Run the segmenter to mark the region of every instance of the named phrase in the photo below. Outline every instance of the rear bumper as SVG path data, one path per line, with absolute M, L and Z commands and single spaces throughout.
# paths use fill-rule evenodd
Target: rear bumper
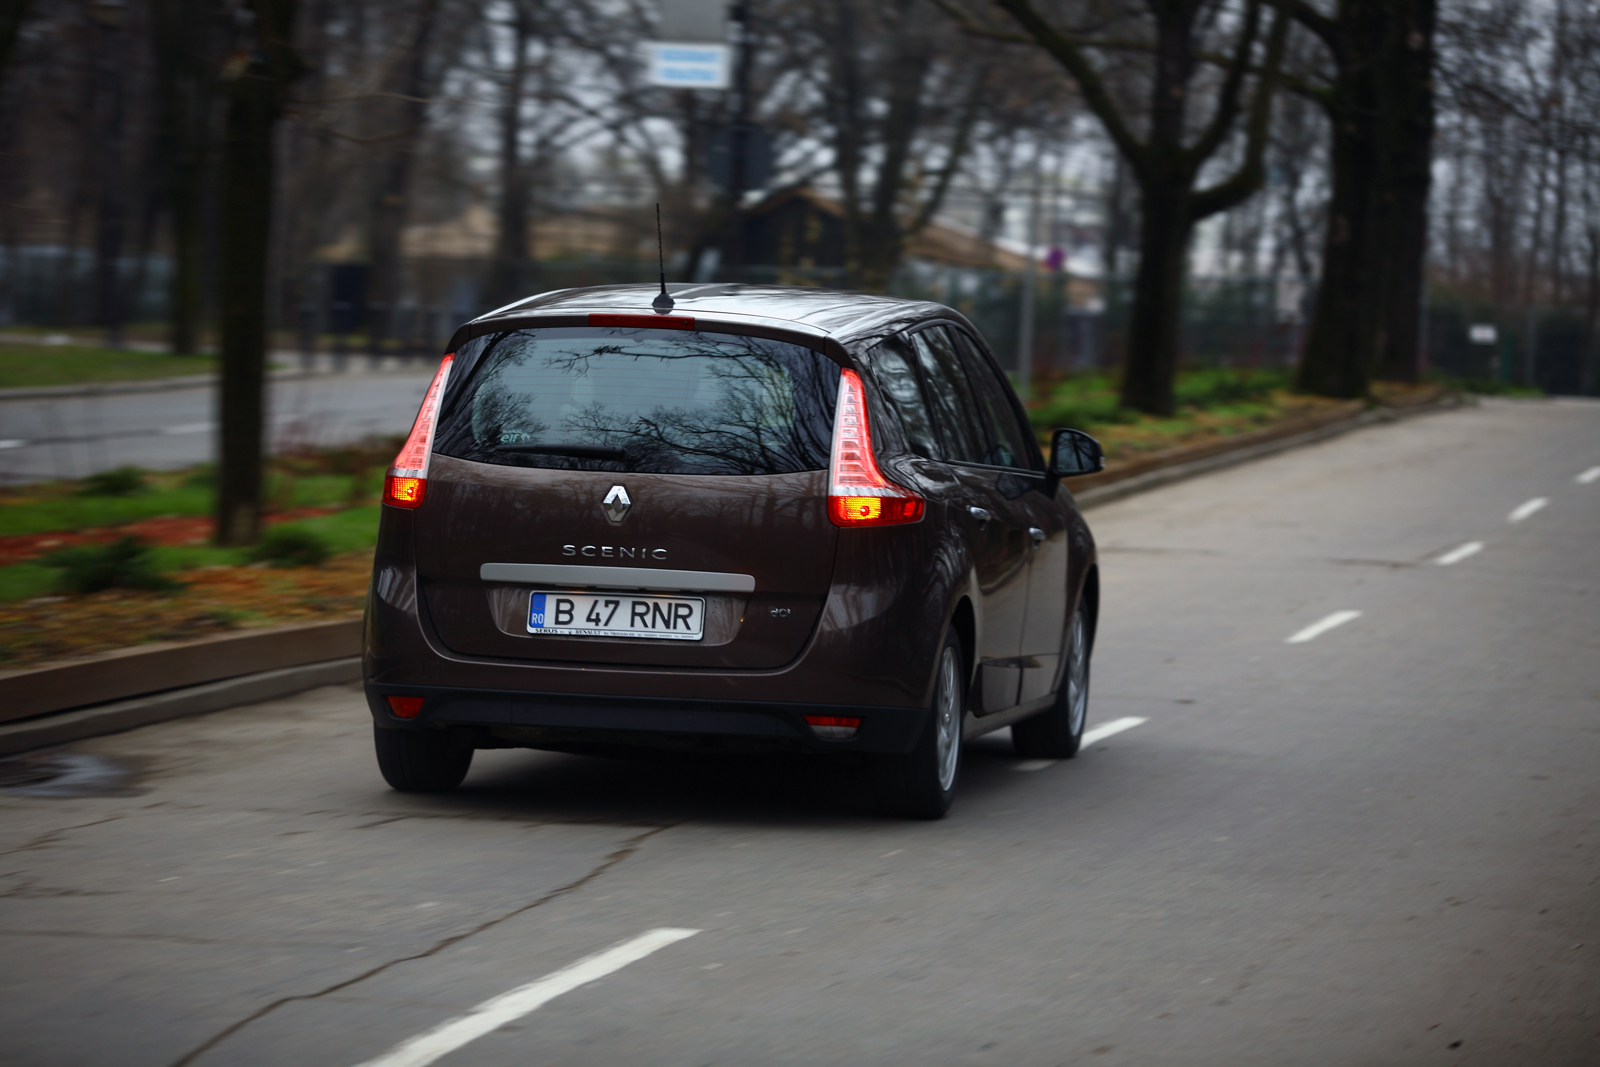
M 916 743 L 928 714 L 927 709 L 679 699 L 598 697 L 367 682 L 365 688 L 369 708 L 379 729 L 448 729 L 465 733 L 464 739 L 480 747 L 570 747 L 616 745 L 705 751 L 767 748 L 814 752 L 908 753 Z M 838 740 L 819 739 L 803 719 L 803 715 L 858 716 L 863 720 L 854 738 Z M 416 718 L 402 719 L 392 713 L 385 698 L 390 695 L 423 696 L 424 704 Z

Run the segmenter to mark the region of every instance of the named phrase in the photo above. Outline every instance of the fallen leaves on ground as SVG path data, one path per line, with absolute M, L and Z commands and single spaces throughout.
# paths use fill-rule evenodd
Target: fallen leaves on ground
M 273 569 L 258 565 L 204 568 L 174 575 L 187 586 L 176 594 L 147 593 L 115 589 L 83 596 L 38 598 L 31 601 L 0 605 L 0 669 L 16 669 L 45 661 L 153 642 L 191 639 L 236 630 L 289 623 L 360 617 L 374 557 L 370 551 L 335 556 L 320 567 Z
M 169 546 L 189 546 L 210 544 L 214 538 L 215 520 L 207 516 L 170 515 L 120 525 L 0 537 L 0 566 L 9 565 L 48 554 L 62 548 L 111 542 L 131 534 L 151 544 Z M 262 517 L 265 526 L 333 513 L 341 509 L 334 507 L 310 507 L 290 511 L 274 512 Z

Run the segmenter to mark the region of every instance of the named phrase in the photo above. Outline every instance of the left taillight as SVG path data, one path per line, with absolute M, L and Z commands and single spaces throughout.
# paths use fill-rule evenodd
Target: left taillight
M 828 506 L 830 520 L 841 528 L 909 523 L 922 519 L 926 502 L 920 494 L 891 482 L 881 474 L 874 457 L 863 386 L 858 374 L 846 368 L 841 376 L 831 460 Z
M 385 504 L 405 508 L 416 508 L 423 502 L 438 410 L 453 361 L 452 352 L 444 357 L 425 396 L 409 435 L 387 474 L 383 498 Z

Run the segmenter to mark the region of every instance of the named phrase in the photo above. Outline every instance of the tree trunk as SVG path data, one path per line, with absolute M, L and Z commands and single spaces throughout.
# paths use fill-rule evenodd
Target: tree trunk
M 532 272 L 528 235 L 529 215 L 529 187 L 527 169 L 523 164 L 521 149 L 522 108 L 527 70 L 526 53 L 532 34 L 531 20 L 524 4 L 517 2 L 514 13 L 514 55 L 501 110 L 500 149 L 501 194 L 499 209 L 499 230 L 488 281 L 487 296 L 492 306 L 498 306 L 528 295 Z
M 1337 69 L 1333 85 L 1324 101 L 1332 129 L 1330 156 L 1331 192 L 1323 257 L 1323 271 L 1296 383 L 1303 392 L 1343 398 L 1367 396 L 1373 373 L 1384 379 L 1414 381 L 1418 374 L 1434 116 L 1432 41 L 1436 0 L 1344 0 L 1332 25 Z
M 0 0 L 0 80 L 3 78 L 16 43 L 20 35 L 20 28 L 27 14 L 29 6 L 28 0 Z
M 403 294 L 401 271 L 401 238 L 406 219 L 416 153 L 425 126 L 428 94 L 427 55 L 439 0 L 421 0 L 415 15 L 416 23 L 400 76 L 395 79 L 395 90 L 401 98 L 392 109 L 398 121 L 398 134 L 381 164 L 381 172 L 371 209 L 368 245 L 371 256 L 370 301 L 386 309 L 390 323 L 397 321 L 393 314 Z
M 218 18 L 214 0 L 158 0 L 151 4 L 151 28 L 156 57 L 155 72 L 159 109 L 160 134 L 157 141 L 165 169 L 163 198 L 171 220 L 173 263 L 169 292 L 169 344 L 174 354 L 193 355 L 198 351 L 204 306 L 205 178 L 215 87 L 209 65 L 210 31 Z
M 288 42 L 295 0 L 254 0 L 254 32 L 261 46 L 253 62 L 230 84 L 222 176 L 222 232 L 219 285 L 221 304 L 220 458 L 217 483 L 217 542 L 226 546 L 254 542 L 259 533 L 263 475 L 264 381 L 267 323 L 266 294 L 273 197 L 273 129 L 281 113 L 283 87 L 288 79 Z
M 1143 181 L 1139 241 L 1140 257 L 1135 280 L 1121 398 L 1123 406 L 1151 414 L 1170 415 L 1174 410 L 1174 380 L 1179 352 L 1182 293 L 1193 223 L 1190 217 L 1190 180 L 1187 174 L 1173 173 L 1167 182 Z
M 124 90 L 121 51 L 126 47 L 118 16 L 107 13 L 95 17 L 94 77 L 98 89 L 95 102 L 100 128 L 96 131 L 97 177 L 100 187 L 97 207 L 95 259 L 96 319 L 104 330 L 107 347 L 123 347 L 123 296 L 121 284 L 121 264 L 126 228 L 126 169 L 123 162 L 124 132 Z
M 1370 126 L 1349 112 L 1360 105 L 1347 99 L 1332 118 L 1334 128 L 1329 167 L 1332 186 L 1323 251 L 1322 274 L 1315 298 L 1312 319 L 1297 376 L 1297 387 L 1304 392 L 1330 397 L 1355 398 L 1367 396 L 1377 332 L 1374 306 L 1372 201 L 1374 193 L 1375 153 Z
M 1374 242 L 1384 261 L 1378 293 L 1376 375 L 1381 380 L 1416 382 L 1421 369 L 1426 257 L 1428 237 L 1435 107 L 1432 79 L 1435 0 L 1403 0 L 1391 6 L 1393 20 L 1386 35 L 1384 61 L 1380 70 L 1382 102 L 1382 213 Z

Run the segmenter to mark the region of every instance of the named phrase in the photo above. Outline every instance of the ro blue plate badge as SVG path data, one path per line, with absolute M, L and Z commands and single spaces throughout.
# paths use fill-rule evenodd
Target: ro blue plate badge
M 528 623 L 528 629 L 541 628 L 546 625 L 546 593 L 535 593 L 530 598 L 530 609 Z

